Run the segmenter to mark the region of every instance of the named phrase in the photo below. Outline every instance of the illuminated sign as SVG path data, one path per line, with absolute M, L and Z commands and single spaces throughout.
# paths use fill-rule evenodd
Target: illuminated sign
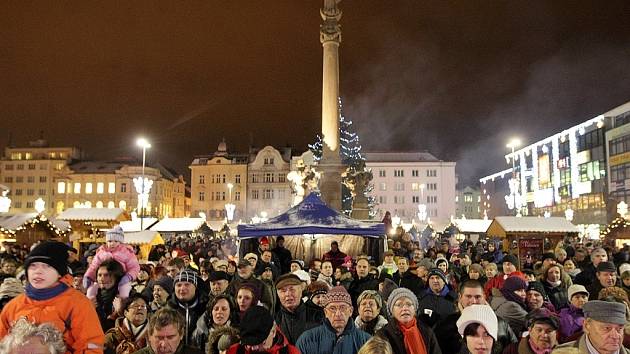
M 553 203 L 553 188 L 548 188 L 546 189 L 538 190 L 534 192 L 534 203 L 535 207 L 542 207 L 551 206 Z
M 618 165 L 630 162 L 630 152 L 626 152 L 621 154 L 612 156 L 609 159 L 609 165 L 612 166 Z
M 550 155 L 547 154 L 540 156 L 538 160 L 538 177 L 539 185 L 547 185 L 550 183 L 551 177 L 549 165 L 549 156 Z
M 562 169 L 569 168 L 570 166 L 570 161 L 569 157 L 564 157 L 566 158 L 559 159 L 557 162 L 557 167 L 558 169 Z

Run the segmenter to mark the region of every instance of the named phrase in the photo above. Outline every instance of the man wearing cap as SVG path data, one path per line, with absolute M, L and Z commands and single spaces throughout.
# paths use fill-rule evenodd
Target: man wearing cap
M 276 247 L 271 252 L 277 257 L 280 269 L 280 274 L 287 274 L 290 270 L 290 263 L 293 258 L 290 251 L 284 247 L 284 241 L 285 241 L 283 236 L 278 236 L 276 239 Z
M 243 282 L 250 283 L 257 291 L 261 296 L 260 301 L 269 309 L 271 309 L 273 304 L 272 298 L 273 294 L 265 291 L 265 284 L 254 276 L 253 268 L 250 262 L 246 259 L 242 259 L 238 262 L 237 271 L 229 285 L 227 291 L 235 299 L 238 291 L 238 290 Z
M 325 316 L 324 323 L 303 333 L 299 338 L 296 345 L 302 354 L 347 354 L 356 353 L 370 337 L 369 334 L 357 328 L 351 318 L 353 311 L 352 302 L 349 293 L 340 285 L 329 290 L 325 296 L 322 304 L 324 308 Z
M 524 279 L 526 278 L 523 273 L 518 270 L 520 264 L 518 260 L 515 255 L 508 254 L 502 258 L 503 271 L 499 273 L 494 277 L 488 280 L 485 286 L 485 290 L 486 298 L 490 299 L 492 296 L 492 288 L 501 289 L 506 279 L 510 276 L 519 276 Z
M 449 315 L 456 312 L 456 308 L 455 303 L 457 299 L 457 295 L 447 284 L 447 279 L 445 274 L 438 268 L 434 268 L 429 271 L 428 278 L 428 287 L 418 297 L 418 308 L 417 317 L 431 328 L 434 328 L 437 323 Z
M 344 262 L 344 260 L 347 255 L 343 252 L 339 250 L 339 246 L 337 241 L 332 241 L 329 252 L 324 253 L 322 257 L 322 261 L 330 261 L 335 269 L 342 265 Z
M 200 280 L 195 272 L 187 269 L 185 269 L 176 275 L 173 282 L 174 286 L 174 292 L 168 303 L 168 307 L 178 311 L 184 318 L 184 334 L 184 343 L 188 345 L 192 343 L 191 339 L 198 319 L 205 311 L 207 303 L 207 296 L 204 292 L 200 290 L 199 285 Z
M 626 349 L 622 344 L 626 322 L 626 305 L 621 303 L 596 300 L 592 300 L 587 302 L 583 307 L 585 318 L 583 326 L 584 334 L 577 340 L 560 345 L 558 348 L 578 348 L 578 353 L 597 354 L 630 354 L 630 350 Z
M 280 307 L 275 315 L 275 320 L 278 325 L 286 336 L 290 343 L 295 343 L 301 334 L 309 329 L 319 325 L 324 315 L 322 309 L 317 306 L 310 306 L 302 301 L 302 282 L 295 274 L 284 274 L 278 278 L 276 284 L 277 294 L 280 301 Z
M 575 277 L 574 283 L 578 284 L 583 285 L 588 289 L 590 285 L 596 281 L 597 266 L 602 262 L 608 262 L 608 257 L 607 252 L 602 248 L 596 248 L 591 252 L 590 257 L 591 263 L 579 267 L 583 270 Z M 595 298 L 597 294 L 592 293 Z
M 240 343 L 234 344 L 227 350 L 227 354 L 271 353 L 272 354 L 300 354 L 300 351 L 293 345 L 288 340 L 274 320 L 268 310 L 260 306 L 253 306 L 245 312 L 240 325 Z
M 216 296 L 227 293 L 227 291 L 229 284 L 229 275 L 224 271 L 214 271 L 209 274 L 208 280 L 210 284 L 210 288 L 209 301 L 207 302 L 211 302 Z
M 589 293 L 583 285 L 573 284 L 568 289 L 569 306 L 560 310 L 560 342 L 563 343 L 576 339 L 582 332 L 584 317 L 583 307 L 588 301 L 589 297 Z
M 541 308 L 530 312 L 527 316 L 527 321 L 528 335 L 522 338 L 518 344 L 514 344 L 506 348 L 503 353 L 506 354 L 527 354 L 550 353 L 557 345 L 557 331 L 559 328 L 559 321 L 556 315 L 545 308 Z
M 616 286 L 617 282 L 617 278 L 616 267 L 612 262 L 604 261 L 598 264 L 596 270 L 596 279 L 588 286 L 586 288 L 593 297 L 597 297 L 600 291 L 605 288 Z
M 258 255 L 257 255 L 254 253 L 247 253 L 244 258 L 246 260 L 250 263 L 253 269 L 256 269 L 257 264 L 258 260 Z

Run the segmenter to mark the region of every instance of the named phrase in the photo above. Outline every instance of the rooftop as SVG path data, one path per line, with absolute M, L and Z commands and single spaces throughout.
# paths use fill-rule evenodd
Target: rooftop
M 363 153 L 368 163 L 373 162 L 443 162 L 430 153 L 426 151 L 420 151 L 418 152 L 367 152 Z

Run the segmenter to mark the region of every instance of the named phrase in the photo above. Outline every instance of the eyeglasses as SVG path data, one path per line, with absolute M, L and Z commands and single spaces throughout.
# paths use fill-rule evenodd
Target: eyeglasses
M 402 303 L 396 303 L 395 302 L 394 307 L 399 308 L 414 308 L 414 304 L 411 302 L 406 302 Z
M 135 310 L 143 310 L 147 309 L 147 306 L 145 305 L 131 305 L 133 306 L 129 306 L 128 309 Z
M 334 306 L 328 306 L 324 308 L 331 313 L 335 314 L 336 313 L 339 311 L 343 313 L 348 311 L 350 307 L 346 306 L 338 306 L 340 307 Z

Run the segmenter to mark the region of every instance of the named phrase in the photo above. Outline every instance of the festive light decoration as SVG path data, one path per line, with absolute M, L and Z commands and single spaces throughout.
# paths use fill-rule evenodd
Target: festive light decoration
M 139 211 L 140 215 L 144 215 L 143 209 L 145 209 L 148 204 L 149 195 L 153 182 L 154 181 L 144 177 L 144 184 L 142 177 L 137 177 L 132 179 L 138 196 L 138 203 L 137 210 Z
M 626 218 L 626 216 L 628 212 L 628 207 L 627 203 L 624 202 L 626 201 L 622 201 L 617 204 L 617 212 L 621 217 L 622 218 Z
M 2 190 L 2 196 L 0 196 L 0 213 L 5 213 L 9 212 L 11 204 L 11 200 L 7 195 L 9 191 L 8 190 L 4 190 L 3 192 Z

